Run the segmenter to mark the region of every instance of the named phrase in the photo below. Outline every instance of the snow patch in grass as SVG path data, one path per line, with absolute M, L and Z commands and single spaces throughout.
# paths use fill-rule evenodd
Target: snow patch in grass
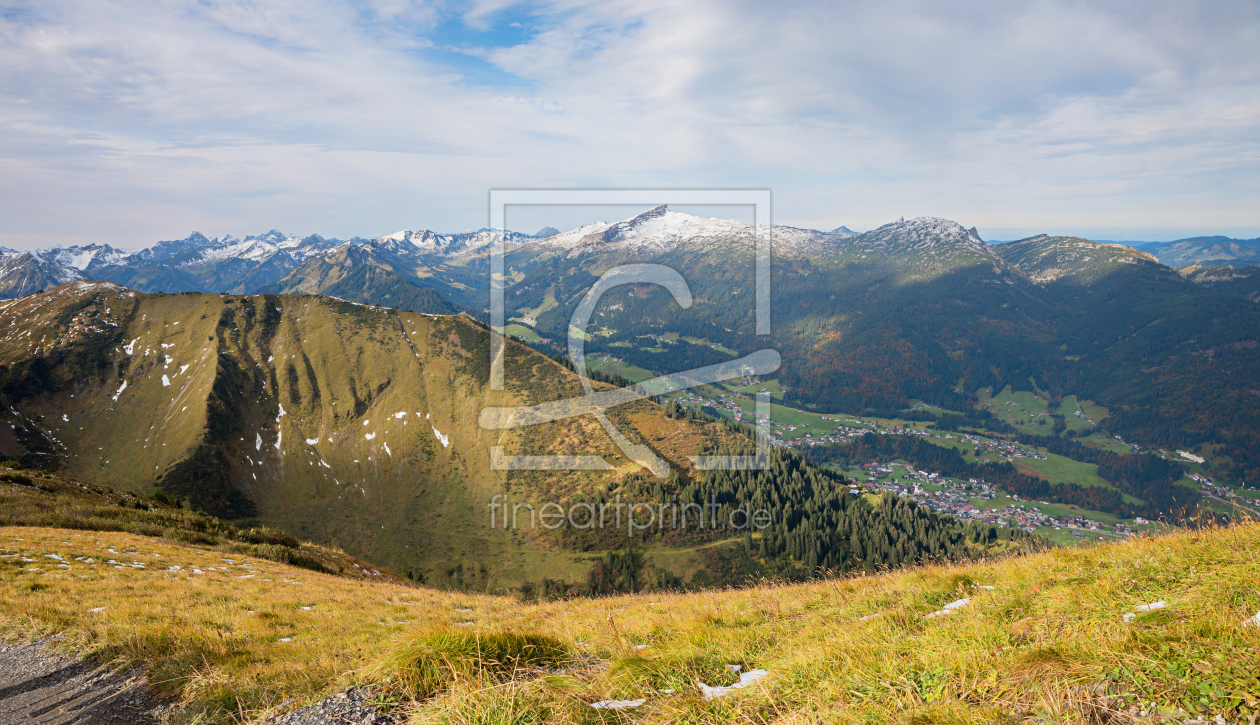
M 1135 609 L 1138 612 L 1146 612 L 1153 611 L 1167 607 L 1167 601 L 1161 600 L 1156 602 L 1137 606 Z M 1136 616 L 1136 612 L 1131 612 L 1123 614 L 1123 620 L 1126 624 L 1132 622 Z
M 755 669 L 740 674 L 740 681 L 728 687 L 711 687 L 703 683 L 697 683 L 703 695 L 705 700 L 711 700 L 728 695 L 735 690 L 748 686 L 769 674 L 766 670 Z
M 647 699 L 637 699 L 635 700 L 607 700 L 591 703 L 590 707 L 596 709 L 622 709 L 639 707 L 645 703 Z
M 436 437 L 442 444 L 444 448 L 449 447 L 449 437 L 444 435 L 438 431 L 435 426 L 430 425 Z
M 945 605 L 942 609 L 927 615 L 928 618 L 950 614 L 957 609 L 968 604 L 971 600 L 968 598 L 963 598 Z

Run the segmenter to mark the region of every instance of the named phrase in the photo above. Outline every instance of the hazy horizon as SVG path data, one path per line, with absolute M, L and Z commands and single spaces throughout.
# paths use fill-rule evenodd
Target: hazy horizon
M 1148 228 L 1082 229 L 1063 228 L 1033 229 L 988 228 L 976 226 L 981 238 L 990 243 L 1003 243 L 1039 235 L 1077 237 L 1104 242 L 1127 243 L 1166 242 L 1199 237 L 1221 236 L 1248 241 L 1260 237 L 1260 228 L 1244 229 L 1152 229 Z M 203 229 L 190 229 L 185 232 L 126 244 L 113 241 L 95 240 L 47 245 L 0 244 L 20 252 L 60 247 L 83 246 L 95 243 L 106 244 L 121 251 L 139 251 L 160 242 L 184 239 L 196 232 L 210 239 L 230 236 L 243 240 L 250 236 L 260 236 L 272 230 L 278 230 L 286 235 L 303 237 L 315 234 L 325 238 L 346 241 L 355 237 L 374 239 L 405 230 L 414 231 L 426 230 L 441 234 L 466 233 L 486 228 L 485 224 L 452 230 L 420 224 L 366 234 L 359 232 L 343 236 L 325 233 L 317 229 L 286 229 L 276 226 L 244 231 L 207 231 Z M 596 210 L 572 210 L 538 209 L 525 212 L 519 209 L 507 212 L 507 226 L 510 231 L 532 235 L 549 226 L 564 232 L 596 221 L 612 223 L 630 218 L 647 208 L 625 208 L 619 216 L 611 207 L 601 207 Z M 723 214 L 712 208 L 693 208 L 673 206 L 673 210 L 698 216 L 719 218 L 751 223 L 751 213 Z M 843 226 L 856 233 L 862 233 L 883 226 L 862 227 L 838 221 L 835 225 L 812 227 L 772 219 L 772 224 L 828 232 Z M 965 221 L 944 216 L 967 228 L 974 226 Z M 941 216 L 932 214 L 907 215 L 907 219 L 917 216 Z

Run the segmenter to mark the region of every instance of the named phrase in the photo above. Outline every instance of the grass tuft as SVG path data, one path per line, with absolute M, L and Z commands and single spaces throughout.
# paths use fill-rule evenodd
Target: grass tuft
M 510 677 L 520 670 L 558 667 L 569 661 L 571 656 L 565 645 L 556 639 L 541 634 L 504 631 L 483 632 L 462 630 L 445 624 L 431 624 L 381 661 L 378 671 L 411 696 L 421 699 L 432 697 L 459 680 L 491 681 Z

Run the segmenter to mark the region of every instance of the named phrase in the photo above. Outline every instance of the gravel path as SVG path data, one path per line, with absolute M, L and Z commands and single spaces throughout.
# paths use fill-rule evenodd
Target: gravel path
M 177 711 L 170 702 L 151 694 L 141 672 L 115 673 L 82 660 L 68 658 L 49 652 L 44 639 L 31 644 L 0 645 L 0 725 L 165 725 Z M 394 725 L 406 718 L 401 712 L 383 713 L 373 704 L 374 694 L 369 688 L 350 688 L 345 691 L 316 703 L 266 720 L 267 725 Z
M 0 645 L 0 725 L 60 725 L 64 724 L 89 725 L 121 724 L 134 725 L 158 725 L 165 722 L 171 710 L 170 704 L 150 693 L 140 673 L 115 673 L 80 660 L 71 659 L 50 653 L 44 646 L 46 640 L 26 645 Z

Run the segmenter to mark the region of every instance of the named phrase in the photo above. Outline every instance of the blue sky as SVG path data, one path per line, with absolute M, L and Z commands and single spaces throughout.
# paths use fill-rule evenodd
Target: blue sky
M 199 232 L 242 236 L 272 228 L 341 237 L 378 235 L 405 228 L 455 231 L 485 226 L 490 188 L 771 188 L 775 223 L 802 227 L 869 229 L 901 216 L 943 216 L 999 240 L 1046 232 L 1114 239 L 1162 240 L 1208 233 L 1260 237 L 1260 5 L 1254 2 L 835 2 L 780 4 L 741 2 L 415 2 L 408 0 L 132 0 L 0 0 L 0 245 L 19 248 L 97 242 L 128 248 Z M 561 226 L 582 216 L 571 210 L 546 223 Z

